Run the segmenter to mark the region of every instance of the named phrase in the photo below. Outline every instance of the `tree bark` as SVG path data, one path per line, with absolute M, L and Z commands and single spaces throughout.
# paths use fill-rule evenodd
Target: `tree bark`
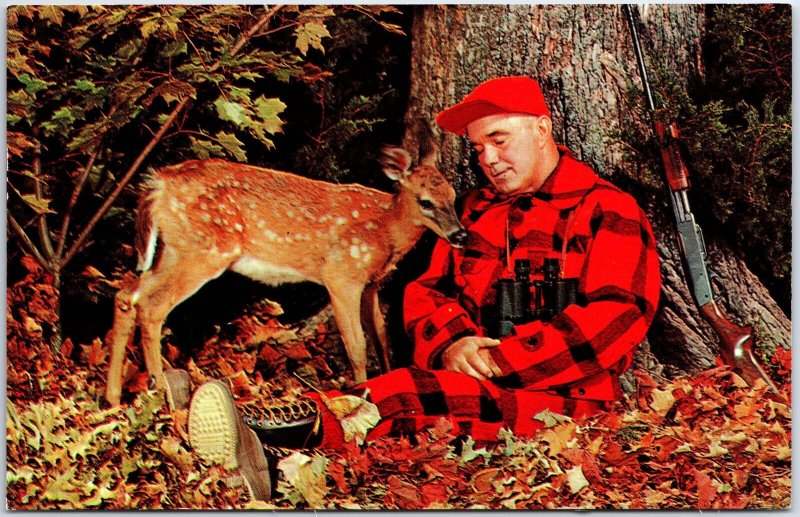
M 654 225 L 662 267 L 662 301 L 657 318 L 637 358 L 637 364 L 655 374 L 671 377 L 712 367 L 719 344 L 712 330 L 702 321 L 687 289 L 663 194 L 646 183 L 637 164 L 627 163 L 626 142 L 620 137 L 622 130 L 632 128 L 649 133 L 649 122 L 642 114 L 643 97 L 628 94 L 632 85 L 640 85 L 629 33 L 620 5 L 436 5 L 417 8 L 412 28 L 411 88 L 406 123 L 418 118 L 431 120 L 438 111 L 457 102 L 483 80 L 502 75 L 525 75 L 538 79 L 550 106 L 556 140 L 570 147 L 578 158 L 592 166 L 602 176 L 636 195 Z M 720 293 L 718 302 L 732 321 L 754 325 L 756 352 L 771 353 L 776 346 L 791 347 L 790 323 L 764 287 L 725 243 L 714 240 L 709 228 L 704 228 L 709 247 L 710 267 L 718 276 L 713 283 Z M 689 81 L 703 78 L 701 44 L 704 24 L 703 5 L 648 5 L 641 9 L 646 45 L 659 57 L 659 66 L 668 67 Z M 440 135 L 440 166 L 460 193 L 483 184 L 480 171 L 471 160 L 466 139 L 449 134 Z M 406 134 L 406 148 L 415 148 L 413 133 Z

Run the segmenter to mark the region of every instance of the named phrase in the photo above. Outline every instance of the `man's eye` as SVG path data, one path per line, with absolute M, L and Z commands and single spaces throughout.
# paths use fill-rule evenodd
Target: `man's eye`
M 428 200 L 420 200 L 419 203 L 420 207 L 425 210 L 433 210 L 434 208 L 434 203 Z

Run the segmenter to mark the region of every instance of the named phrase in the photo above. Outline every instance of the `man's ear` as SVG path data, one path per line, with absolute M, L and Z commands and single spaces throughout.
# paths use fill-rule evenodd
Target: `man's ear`
M 552 139 L 552 120 L 547 116 L 539 116 L 534 123 L 534 128 L 537 136 L 541 145 L 544 145 Z

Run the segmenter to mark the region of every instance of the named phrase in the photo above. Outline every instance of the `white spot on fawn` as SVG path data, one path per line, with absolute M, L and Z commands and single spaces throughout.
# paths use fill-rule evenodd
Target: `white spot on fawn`
M 354 259 L 358 259 L 360 256 L 359 246 L 353 245 L 350 248 L 350 256 Z

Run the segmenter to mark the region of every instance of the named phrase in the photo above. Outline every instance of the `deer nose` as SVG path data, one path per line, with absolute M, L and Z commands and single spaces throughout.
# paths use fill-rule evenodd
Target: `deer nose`
M 448 237 L 448 241 L 453 247 L 460 248 L 466 244 L 468 240 L 468 232 L 463 228 L 451 233 Z

